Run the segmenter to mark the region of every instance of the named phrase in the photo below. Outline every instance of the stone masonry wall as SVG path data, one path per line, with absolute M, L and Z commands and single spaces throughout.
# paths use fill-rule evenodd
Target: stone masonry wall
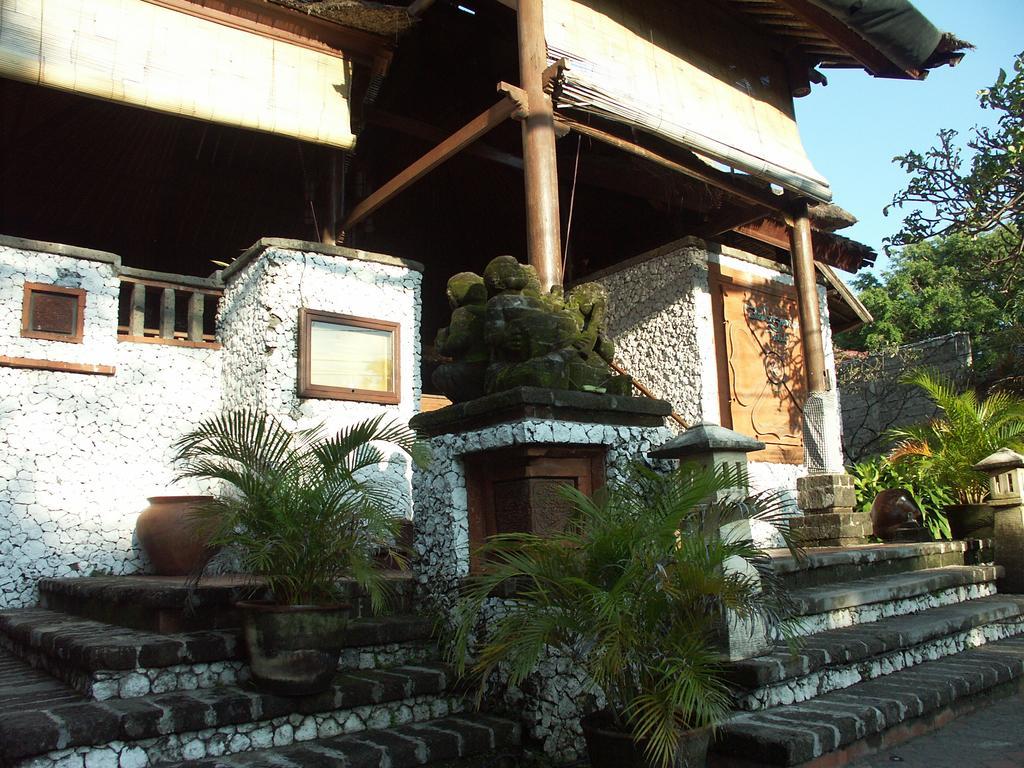
M 843 451 L 848 461 L 859 461 L 889 449 L 890 443 L 883 437 L 888 429 L 924 422 L 936 415 L 937 409 L 921 391 L 898 382 L 903 374 L 916 367 L 927 367 L 963 386 L 971 375 L 972 353 L 969 334 L 956 333 L 897 347 L 891 351 L 849 358 L 840 363 L 837 372 L 842 388 Z
M 223 343 L 224 405 L 229 408 L 255 404 L 302 428 L 323 423 L 328 431 L 335 431 L 360 420 L 386 413 L 404 424 L 420 409 L 420 353 L 419 334 L 421 273 L 396 259 L 375 255 L 361 254 L 380 261 L 345 258 L 272 245 L 240 269 L 225 273 L 226 290 L 218 320 Z M 342 400 L 299 398 L 297 385 L 299 320 L 299 307 L 400 323 L 400 401 L 397 406 Z M 396 507 L 408 518 L 412 518 L 410 461 L 396 453 L 391 458 Z
M 134 520 L 151 495 L 161 495 L 173 488 L 179 493 L 202 492 L 197 485 L 173 484 L 170 445 L 185 429 L 218 405 L 220 397 L 220 366 L 216 351 L 118 342 L 116 337 L 118 281 L 116 256 L 97 253 L 90 259 L 0 245 L 0 355 L 115 366 L 115 376 L 101 376 L 0 367 L 0 607 L 23 606 L 35 602 L 35 581 L 42 577 L 82 575 L 97 572 L 120 574 L 142 570 L 147 565 L 133 538 Z M 20 338 L 23 285 L 27 281 L 86 289 L 84 343 Z
M 791 275 L 745 258 L 736 250 L 706 243 L 696 238 L 687 238 L 639 256 L 591 276 L 609 290 L 609 329 L 617 344 L 617 356 L 629 372 L 672 405 L 676 413 L 691 424 L 701 420 L 720 424 L 719 388 L 707 264 L 714 263 L 786 285 L 794 284 Z M 754 461 L 748 466 L 752 491 L 779 490 L 791 494 L 795 505 L 796 478 L 807 474 L 803 464 L 778 464 Z M 835 382 L 835 367 L 825 290 L 819 287 L 827 371 Z
M 35 604 L 35 582 L 43 577 L 144 572 L 148 566 L 134 539 L 135 520 L 149 496 L 206 492 L 201 484 L 175 481 L 171 446 L 178 437 L 202 419 L 224 407 L 261 406 L 305 426 L 318 421 L 335 430 L 383 410 L 383 406 L 336 400 L 300 400 L 297 396 L 297 319 L 300 306 L 401 322 L 401 404 L 386 409 L 404 422 L 419 408 L 419 275 L 416 266 L 344 248 L 318 254 L 264 240 L 237 263 L 221 306 L 218 332 L 224 349 L 118 342 L 117 335 L 120 260 L 113 254 L 0 237 L 0 356 L 114 366 L 114 376 L 13 368 L 0 364 L 0 608 Z M 86 289 L 84 343 L 21 338 L 23 285 L 27 281 Z M 410 515 L 411 471 L 406 462 L 393 462 L 396 510 Z

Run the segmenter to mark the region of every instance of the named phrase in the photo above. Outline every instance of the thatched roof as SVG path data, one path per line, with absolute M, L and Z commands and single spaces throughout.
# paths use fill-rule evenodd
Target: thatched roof
M 388 38 L 394 38 L 410 28 L 414 22 L 404 6 L 358 0 L 269 0 L 273 3 L 317 17 L 343 26 Z
M 827 232 L 832 232 L 852 226 L 859 220 L 851 213 L 833 203 L 817 203 L 809 207 L 808 212 L 813 227 L 817 230 Z

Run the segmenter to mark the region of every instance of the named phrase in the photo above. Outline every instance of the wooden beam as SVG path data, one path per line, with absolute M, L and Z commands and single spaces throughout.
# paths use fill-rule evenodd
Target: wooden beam
M 727 232 L 734 230 L 738 231 L 743 227 L 762 220 L 771 212 L 764 207 L 755 205 L 731 212 L 707 223 L 694 231 L 695 235 L 702 238 L 712 238 Z
M 895 72 L 901 72 L 911 79 L 923 79 L 926 73 L 916 69 L 904 69 L 890 59 L 842 21 L 816 5 L 810 0 L 776 0 L 779 4 L 787 8 L 804 21 L 821 32 L 856 59 L 875 76 L 891 75 Z
M 31 358 L 0 356 L 0 367 L 6 367 L 56 372 L 112 376 L 115 375 L 115 367 L 106 365 L 55 361 Z
M 529 101 L 529 114 L 522 122 L 528 261 L 535 267 L 543 290 L 562 284 L 562 263 L 555 122 L 552 100 L 544 91 L 544 74 L 547 67 L 547 48 L 544 29 L 543 0 L 517 0 L 517 24 L 520 73 L 520 83 Z
M 421 121 L 392 113 L 381 109 L 375 108 L 366 115 L 366 123 L 388 129 L 430 143 L 439 143 L 449 136 L 445 131 Z M 465 153 L 522 171 L 523 161 L 520 156 L 501 150 L 479 141 L 465 148 Z
M 472 120 L 383 185 L 357 205 L 348 216 L 342 230 L 347 231 L 365 219 L 393 198 L 434 169 L 439 166 L 522 109 L 523 105 L 506 95 L 502 100 Z
M 806 202 L 799 202 L 793 210 L 793 225 L 790 230 L 792 269 L 797 292 L 801 337 L 804 355 L 804 363 L 809 393 L 829 391 L 825 362 L 820 311 L 810 223 Z
M 721 189 L 731 195 L 748 203 L 761 206 L 770 210 L 779 210 L 785 204 L 785 198 L 768 192 L 746 187 L 729 180 L 727 174 L 719 173 L 698 161 L 693 162 L 670 159 L 651 150 L 607 132 L 560 115 L 558 119 L 568 125 L 570 129 L 580 134 L 608 144 L 624 151 Z

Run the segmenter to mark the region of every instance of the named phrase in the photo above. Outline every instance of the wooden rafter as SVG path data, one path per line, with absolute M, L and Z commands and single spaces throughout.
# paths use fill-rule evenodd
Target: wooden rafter
M 504 97 L 496 104 L 472 120 L 388 181 L 357 205 L 348 216 L 343 225 L 343 231 L 347 231 L 365 219 L 401 192 L 496 127 L 515 115 L 520 114 L 526 109 L 523 100 L 515 98 L 517 89 L 506 89 Z
M 728 178 L 728 174 L 720 173 L 696 160 L 671 159 L 606 131 L 579 122 L 560 114 L 557 119 L 574 131 L 580 134 L 608 144 L 629 153 L 721 189 L 727 193 L 747 203 L 759 206 L 773 211 L 781 209 L 785 202 L 784 197 L 736 183 Z

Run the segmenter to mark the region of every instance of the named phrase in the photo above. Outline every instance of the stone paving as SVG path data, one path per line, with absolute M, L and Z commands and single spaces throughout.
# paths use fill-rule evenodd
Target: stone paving
M 1024 694 L 1017 694 L 957 719 L 942 728 L 849 764 L 850 768 L 893 768 L 898 765 L 907 768 L 1019 768 L 1024 765 Z

